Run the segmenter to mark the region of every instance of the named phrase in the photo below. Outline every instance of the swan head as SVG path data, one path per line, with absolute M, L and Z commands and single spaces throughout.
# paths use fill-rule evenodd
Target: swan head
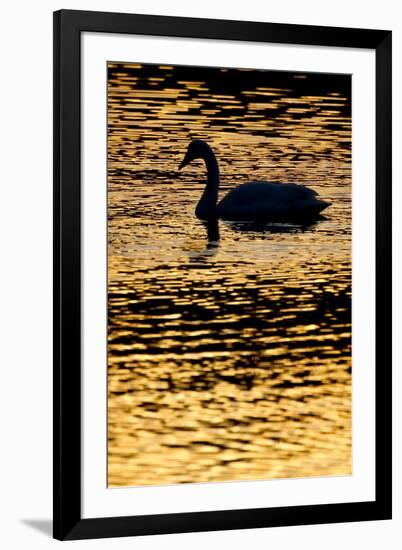
M 191 141 L 189 145 L 186 153 L 179 167 L 179 170 L 186 166 L 192 161 L 199 158 L 205 158 L 207 154 L 211 153 L 211 150 L 207 143 L 201 140 L 196 139 L 196 140 Z

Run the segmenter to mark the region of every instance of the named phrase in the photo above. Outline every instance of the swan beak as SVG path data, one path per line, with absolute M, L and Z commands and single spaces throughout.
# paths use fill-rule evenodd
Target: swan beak
M 179 167 L 179 171 L 180 170 L 186 166 L 193 160 L 191 156 L 190 154 L 189 156 L 188 150 L 184 157 Z
M 180 170 L 189 164 L 190 160 L 188 159 L 187 154 L 182 161 L 179 167 L 179 171 Z

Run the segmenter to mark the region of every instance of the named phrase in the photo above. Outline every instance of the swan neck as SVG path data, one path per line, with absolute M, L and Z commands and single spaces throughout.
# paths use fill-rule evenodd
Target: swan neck
M 211 150 L 204 158 L 206 166 L 207 172 L 207 186 L 211 191 L 216 189 L 216 192 L 218 192 L 219 184 L 219 169 L 217 161 L 215 156 Z
M 208 149 L 203 156 L 206 165 L 207 173 L 207 180 L 205 189 L 196 209 L 196 216 L 202 219 L 211 219 L 216 218 L 216 206 L 218 197 L 219 183 L 219 167 L 215 156 L 211 149 Z

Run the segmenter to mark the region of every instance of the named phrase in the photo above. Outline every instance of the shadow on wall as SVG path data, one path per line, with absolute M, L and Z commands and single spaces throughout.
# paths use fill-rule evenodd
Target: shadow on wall
M 41 532 L 41 533 L 50 537 L 52 537 L 52 520 L 48 519 L 41 520 L 37 519 L 22 519 L 21 522 L 37 531 Z

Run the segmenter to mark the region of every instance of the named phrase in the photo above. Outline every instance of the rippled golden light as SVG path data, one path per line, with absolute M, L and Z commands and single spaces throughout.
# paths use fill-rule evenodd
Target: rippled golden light
M 176 68 L 162 65 L 147 73 L 145 65 L 109 63 L 110 75 L 108 86 L 108 486 L 113 487 L 178 483 L 343 475 L 351 474 L 351 129 L 351 120 L 344 107 L 349 99 L 336 89 L 323 95 L 308 93 L 295 96 L 292 87 L 248 86 L 237 95 L 209 90 L 207 80 L 185 77 L 172 84 Z M 194 217 L 194 208 L 204 188 L 204 174 L 200 163 L 194 163 L 182 173 L 176 169 L 192 137 L 205 138 L 216 151 L 222 173 L 221 194 L 249 179 L 298 182 L 312 187 L 332 203 L 326 220 L 306 229 L 287 227 L 287 231 L 244 230 L 229 222 L 220 222 L 220 241 L 214 245 L 208 244 L 206 227 Z M 225 77 L 229 70 L 215 69 Z

